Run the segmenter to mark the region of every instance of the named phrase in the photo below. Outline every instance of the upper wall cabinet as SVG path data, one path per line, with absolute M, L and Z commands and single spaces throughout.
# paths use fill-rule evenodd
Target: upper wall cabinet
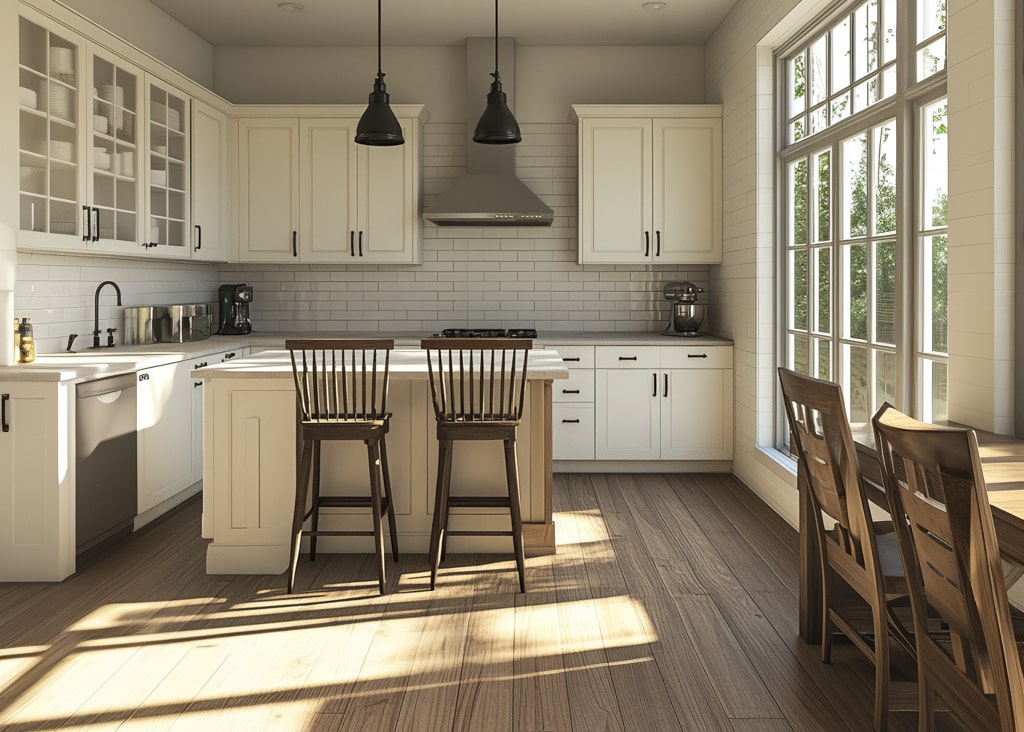
M 191 177 L 192 207 L 192 256 L 196 259 L 225 262 L 230 258 L 229 236 L 230 180 L 228 157 L 228 117 L 220 111 L 198 100 L 192 100 L 192 127 L 191 131 L 192 157 Z
M 720 105 L 574 105 L 571 116 L 579 124 L 579 262 L 605 264 L 705 264 L 722 262 L 722 142 Z
M 332 107 L 330 117 L 308 117 L 244 118 L 239 120 L 239 262 L 317 262 L 418 264 L 422 261 L 420 207 L 421 145 L 423 106 L 397 105 L 393 108 L 402 126 L 406 144 L 392 147 L 370 147 L 354 144 L 355 128 L 363 107 Z

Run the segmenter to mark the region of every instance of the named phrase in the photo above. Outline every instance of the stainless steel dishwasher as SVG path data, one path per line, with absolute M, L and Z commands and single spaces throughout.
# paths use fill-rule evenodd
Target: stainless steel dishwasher
M 137 414 L 136 373 L 81 383 L 77 386 L 76 401 L 76 553 L 80 554 L 130 532 L 137 508 Z

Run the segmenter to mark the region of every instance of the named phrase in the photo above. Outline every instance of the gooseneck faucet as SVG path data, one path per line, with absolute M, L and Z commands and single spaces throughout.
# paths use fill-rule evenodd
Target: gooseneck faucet
M 100 293 L 104 286 L 109 284 L 115 289 L 117 299 L 116 303 L 118 306 L 122 305 L 121 292 L 118 285 L 115 282 L 107 280 L 100 283 L 95 290 L 94 299 L 94 319 L 93 342 L 92 348 L 100 348 L 99 310 L 99 301 Z

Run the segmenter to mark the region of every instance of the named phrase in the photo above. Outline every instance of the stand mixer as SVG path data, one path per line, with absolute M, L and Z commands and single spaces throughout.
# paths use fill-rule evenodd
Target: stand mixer
M 666 283 L 663 289 L 663 296 L 671 302 L 669 321 L 662 335 L 685 337 L 696 337 L 701 335 L 700 329 L 706 319 L 707 309 L 705 304 L 697 303 L 697 296 L 703 289 L 688 281 Z

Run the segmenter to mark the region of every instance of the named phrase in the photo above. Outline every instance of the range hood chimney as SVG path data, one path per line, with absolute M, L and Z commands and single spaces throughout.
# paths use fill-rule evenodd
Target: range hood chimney
M 437 198 L 424 212 L 424 218 L 438 225 L 489 226 L 552 225 L 554 212 L 514 175 L 514 145 L 489 145 L 472 142 L 472 135 L 484 104 L 485 92 L 489 87 L 494 55 L 493 38 L 468 38 L 466 45 L 467 74 L 466 111 L 466 137 L 468 173 Z M 514 102 L 514 38 L 499 38 L 499 49 L 503 88 Z

